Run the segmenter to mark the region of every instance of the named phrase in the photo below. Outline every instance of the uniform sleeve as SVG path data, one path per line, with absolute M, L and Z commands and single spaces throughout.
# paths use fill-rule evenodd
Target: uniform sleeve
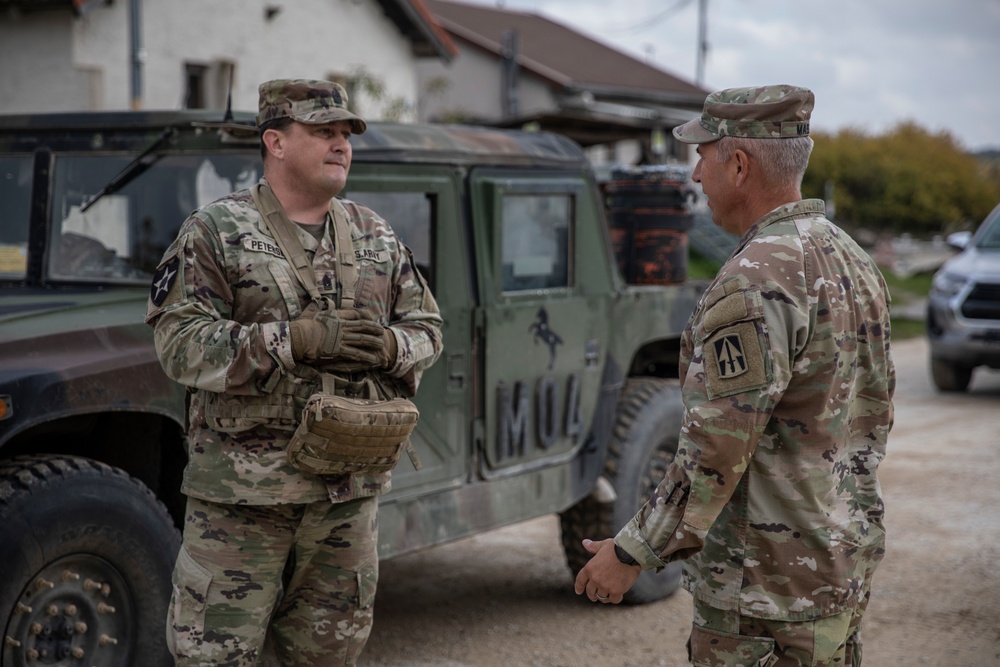
M 766 263 L 738 257 L 736 271 L 723 272 L 706 295 L 690 329 L 692 357 L 682 381 L 685 410 L 677 454 L 665 478 L 649 500 L 615 538 L 645 568 L 660 568 L 669 562 L 691 556 L 703 548 L 709 530 L 735 493 L 774 410 L 789 384 L 792 365 L 810 330 L 810 310 L 801 267 L 801 253 L 793 253 Z M 791 280 L 784 279 L 790 269 Z
M 244 324 L 233 320 L 233 293 L 223 245 L 206 220 L 196 214 L 185 221 L 175 242 L 168 248 L 155 274 L 145 320 L 153 327 L 155 347 L 163 369 L 170 378 L 189 387 L 216 392 L 249 395 L 268 393 L 277 383 L 283 370 L 294 366 L 286 321 Z
M 441 331 L 442 320 L 438 306 L 425 280 L 418 270 L 409 249 L 399 244 L 403 251 L 396 275 L 393 292 L 395 296 L 390 317 L 390 328 L 397 338 L 397 359 L 393 367 L 388 370 L 388 374 L 402 381 L 411 395 L 416 393 L 422 373 L 436 361 L 443 347 Z

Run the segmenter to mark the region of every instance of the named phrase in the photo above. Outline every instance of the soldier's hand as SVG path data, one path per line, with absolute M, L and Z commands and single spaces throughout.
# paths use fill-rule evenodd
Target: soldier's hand
M 359 368 L 370 368 L 381 364 L 380 354 L 385 346 L 384 327 L 375 322 L 370 312 L 362 309 L 340 309 L 315 313 L 312 318 L 299 318 L 289 323 L 293 355 L 296 359 L 307 363 L 320 362 L 327 364 L 334 362 L 343 362 Z
M 616 604 L 622 602 L 624 595 L 638 579 L 641 569 L 638 565 L 625 565 L 618 560 L 614 550 L 614 540 L 610 538 L 597 542 L 587 539 L 583 540 L 583 545 L 587 551 L 594 555 L 580 571 L 576 578 L 574 588 L 577 595 L 586 594 L 591 601 Z
M 394 332 L 388 326 L 384 330 L 384 347 L 379 354 L 380 367 L 385 369 L 390 368 L 395 365 L 398 352 L 397 340 Z

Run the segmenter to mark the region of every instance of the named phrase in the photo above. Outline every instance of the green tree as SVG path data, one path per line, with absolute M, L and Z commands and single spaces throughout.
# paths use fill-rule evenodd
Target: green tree
M 803 185 L 804 196 L 821 198 L 832 183 L 837 220 L 851 227 L 862 227 L 877 231 L 908 232 L 921 237 L 955 229 L 974 227 L 1000 200 L 1000 179 L 988 165 L 962 149 L 955 139 L 946 132 L 932 133 L 911 122 L 904 122 L 881 136 L 872 136 L 856 129 L 843 130 L 835 134 L 814 133 L 815 148 Z

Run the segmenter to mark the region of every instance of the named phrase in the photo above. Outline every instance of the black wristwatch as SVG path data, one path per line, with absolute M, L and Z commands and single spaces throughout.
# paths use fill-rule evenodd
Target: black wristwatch
M 633 557 L 621 547 L 615 543 L 614 547 L 615 553 L 619 561 L 624 564 L 632 566 L 633 565 L 638 565 L 637 560 Z

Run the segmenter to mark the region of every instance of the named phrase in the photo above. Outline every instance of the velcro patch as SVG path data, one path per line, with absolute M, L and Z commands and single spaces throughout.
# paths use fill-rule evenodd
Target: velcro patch
M 355 248 L 355 260 L 365 260 L 378 263 L 385 263 L 389 258 L 387 250 L 380 250 L 365 248 Z
M 704 315 L 703 326 L 706 333 L 710 333 L 721 326 L 734 322 L 747 319 L 749 312 L 747 305 L 747 297 L 744 292 L 735 292 L 724 297 L 712 305 Z
M 281 258 L 285 258 L 279 246 L 259 239 L 249 238 L 244 238 L 243 243 L 245 250 L 252 252 L 262 252 Z
M 706 341 L 703 347 L 703 353 L 706 375 L 706 390 L 710 399 L 726 396 L 766 386 L 768 381 L 763 344 L 753 321 L 745 321 L 721 330 Z

